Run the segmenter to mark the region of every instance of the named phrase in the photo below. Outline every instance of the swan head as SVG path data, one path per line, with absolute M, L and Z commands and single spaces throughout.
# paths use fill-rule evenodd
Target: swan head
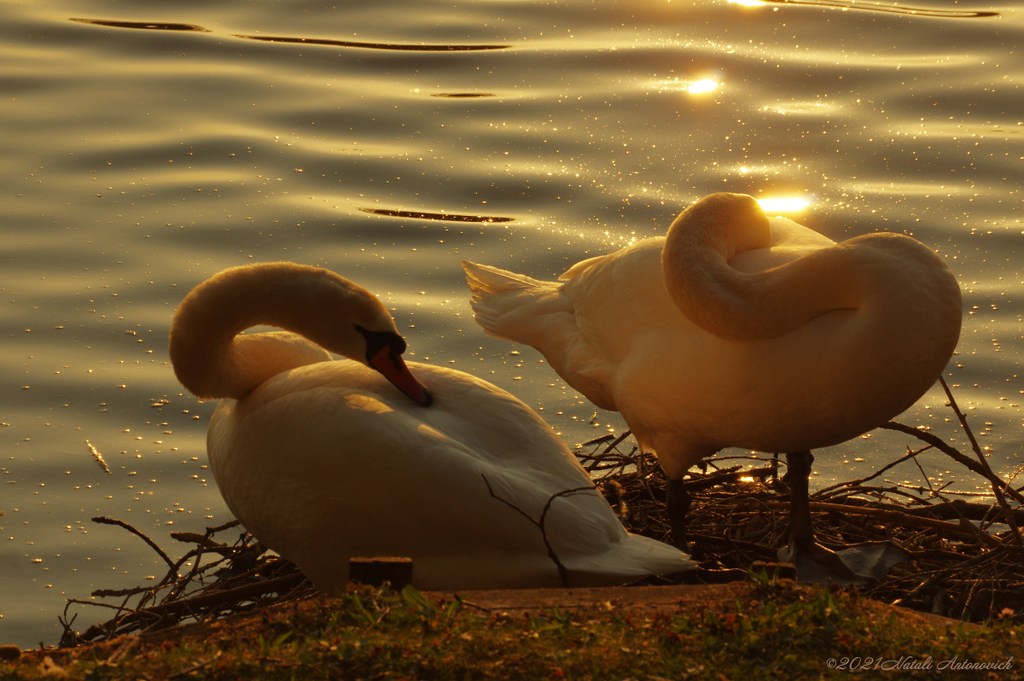
M 434 397 L 429 391 L 409 370 L 401 356 L 406 348 L 406 341 L 395 331 L 371 331 L 355 324 L 355 329 L 365 339 L 366 351 L 364 357 L 367 365 L 380 373 L 406 395 L 423 406 L 430 406 Z
M 285 263 L 273 263 L 287 267 L 288 276 L 280 283 L 306 328 L 300 333 L 329 351 L 360 362 L 377 371 L 408 397 L 424 406 L 432 404 L 432 394 L 410 371 L 401 357 L 407 347 L 406 341 L 397 331 L 391 314 L 376 296 L 360 286 L 328 270 Z
M 242 398 L 273 375 L 310 362 L 309 353 L 287 352 L 281 342 L 272 346 L 266 333 L 238 335 L 250 327 L 264 325 L 281 328 L 300 336 L 323 349 L 360 362 L 382 374 L 403 393 L 425 407 L 432 403 L 431 393 L 410 373 L 401 356 L 407 347 L 386 307 L 371 292 L 328 270 L 285 262 L 253 264 L 224 270 L 192 289 L 179 307 L 172 322 L 169 351 L 176 375 L 185 387 L 201 398 Z

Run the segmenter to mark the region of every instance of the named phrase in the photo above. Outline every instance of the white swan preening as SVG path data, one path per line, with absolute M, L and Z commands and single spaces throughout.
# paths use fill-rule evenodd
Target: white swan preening
M 185 387 L 201 398 L 222 398 L 208 426 L 208 454 L 217 484 L 230 510 L 261 542 L 296 563 L 320 589 L 331 592 L 345 587 L 351 557 L 395 556 L 413 558 L 413 584 L 422 589 L 448 590 L 558 586 L 564 584 L 537 527 L 508 504 L 537 519 L 552 495 L 592 484 L 587 474 L 547 424 L 515 397 L 469 374 L 429 365 L 402 362 L 405 345 L 386 309 L 372 294 L 330 271 L 288 263 L 266 263 L 225 270 L 195 288 L 179 306 L 171 327 L 170 354 L 176 375 Z M 685 554 L 666 544 L 626 533 L 603 497 L 590 491 L 555 498 L 545 519 L 546 533 L 573 586 L 623 583 L 654 574 L 676 573 L 693 567 Z M 287 331 L 238 335 L 255 325 L 277 326 Z M 328 350 L 350 358 L 332 362 Z
M 613 253 L 579 262 L 560 277 L 565 283 L 544 282 L 491 267 L 464 262 L 477 321 L 489 335 L 530 345 L 539 350 L 560 376 L 599 407 L 619 411 L 644 449 L 655 452 L 669 479 L 679 481 L 698 460 L 731 446 L 772 453 L 796 454 L 842 442 L 877 427 L 911 406 L 937 380 L 958 342 L 962 313 L 961 293 L 953 274 L 935 253 L 911 237 L 886 233 L 863 235 L 838 244 L 788 219 L 767 217 L 753 197 L 715 193 L 680 213 L 665 237 L 645 240 Z M 674 517 L 673 532 L 682 533 L 681 521 Z M 794 468 L 810 466 L 809 454 Z M 794 526 L 800 501 L 794 496 Z

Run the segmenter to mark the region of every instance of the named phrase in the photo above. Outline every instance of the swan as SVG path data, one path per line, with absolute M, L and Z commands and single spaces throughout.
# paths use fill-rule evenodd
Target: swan
M 620 584 L 651 575 L 681 572 L 693 566 L 686 555 L 668 544 L 627 533 L 577 460 L 545 422 L 514 396 L 478 378 L 450 369 L 402 361 L 406 344 L 385 307 L 370 292 L 327 270 L 290 263 L 263 263 L 224 270 L 194 288 L 179 305 L 170 328 L 169 353 L 176 376 L 185 388 L 202 399 L 221 398 L 208 427 L 207 450 L 214 477 L 229 509 L 259 541 L 294 562 L 317 587 L 328 593 L 345 589 L 350 558 L 384 556 L 413 558 L 413 584 L 424 591 Z M 284 330 L 238 335 L 256 324 Z M 548 504 L 543 535 L 536 526 Z M 328 350 L 349 359 L 333 361 Z
M 940 376 L 958 342 L 962 313 L 961 293 L 955 278 L 941 258 L 914 238 L 891 233 L 868 234 L 837 243 L 785 217 L 768 218 L 753 197 L 721 193 L 705 197 L 680 213 L 664 237 L 645 239 L 616 252 L 577 262 L 555 284 L 464 260 L 475 319 L 488 335 L 534 346 L 566 382 L 600 408 L 619 411 L 644 450 L 655 453 L 669 480 L 667 508 L 675 545 L 685 548 L 685 512 L 688 501 L 680 482 L 693 464 L 727 446 L 787 455 L 792 483 L 790 544 L 822 562 L 835 563 L 813 539 L 806 482 L 813 459 L 810 450 L 838 444 L 877 427 L 911 406 Z

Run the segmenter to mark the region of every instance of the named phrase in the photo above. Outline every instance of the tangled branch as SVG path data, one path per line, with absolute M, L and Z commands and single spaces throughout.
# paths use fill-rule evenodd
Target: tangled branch
M 545 525 L 547 515 L 554 500 L 558 498 L 586 492 L 596 492 L 596 488 L 592 485 L 564 490 L 549 497 L 538 519 L 535 519 L 527 513 L 507 500 L 500 497 L 495 494 L 486 476 L 482 474 L 483 479 L 491 497 L 505 504 L 531 522 L 540 530 L 548 555 L 555 564 L 564 588 L 570 588 L 570 581 L 568 571 L 557 555 L 552 546 L 547 533 Z

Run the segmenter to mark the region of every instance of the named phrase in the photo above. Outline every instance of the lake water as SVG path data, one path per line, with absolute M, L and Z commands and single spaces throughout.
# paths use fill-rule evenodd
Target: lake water
M 228 520 L 205 459 L 205 426 L 214 406 L 183 394 L 167 362 L 166 339 L 173 309 L 192 286 L 229 265 L 284 259 L 331 268 L 376 293 L 391 308 L 414 358 L 477 373 L 537 407 L 571 445 L 623 427 L 616 414 L 599 412 L 563 384 L 533 350 L 487 338 L 473 322 L 460 261 L 466 258 L 550 279 L 583 257 L 609 252 L 635 239 L 660 234 L 687 203 L 720 189 L 807 203 L 789 216 L 838 240 L 879 229 L 912 234 L 944 256 L 964 288 L 965 327 L 947 377 L 998 473 L 1010 477 L 1020 463 L 1022 438 L 1022 211 L 1024 20 L 1021 2 L 914 0 L 914 5 L 828 0 L 756 3 L 719 0 L 432 1 L 264 2 L 225 0 L 194 4 L 156 0 L 0 2 L 0 230 L 0 339 L 0 643 L 55 644 L 65 598 L 87 598 L 92 589 L 130 587 L 163 573 L 158 556 L 127 531 L 89 522 L 96 514 L 126 519 L 177 556 L 169 531 L 196 530 Z M 917 445 L 902 436 L 876 433 L 817 455 L 815 484 L 864 475 Z M 953 481 L 963 491 L 985 488 L 940 455 L 926 455 L 921 465 L 890 470 L 886 479 L 915 486 Z M 902 417 L 969 451 L 937 387 Z M 79 630 L 108 613 L 83 611 L 75 625 Z M 429 220 L 433 215 L 506 220 Z M 90 446 L 104 456 L 110 475 L 95 462 Z

